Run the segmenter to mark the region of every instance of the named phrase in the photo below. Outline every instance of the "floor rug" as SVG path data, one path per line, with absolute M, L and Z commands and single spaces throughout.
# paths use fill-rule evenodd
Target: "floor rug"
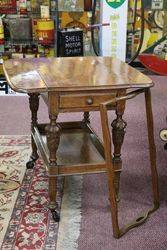
M 28 160 L 30 153 L 30 137 L 26 136 L 14 136 L 10 137 L 6 136 L 0 136 L 0 239 L 1 249 L 55 249 L 56 247 L 56 243 L 58 224 L 53 221 L 47 207 L 48 202 L 47 183 L 47 176 L 45 169 L 40 160 L 37 163 L 33 170 L 26 170 L 26 161 Z M 59 182 L 58 202 L 60 206 L 61 197 L 60 190 L 62 190 L 60 180 Z
M 0 136 L 0 249 L 5 250 L 28 250 L 43 249 L 50 250 L 55 249 L 60 250 L 67 249 L 72 250 L 77 249 L 77 240 L 79 236 L 79 232 L 81 219 L 81 200 L 82 178 L 81 176 L 74 177 L 76 176 L 68 177 L 65 181 L 62 177 L 58 181 L 58 185 L 57 200 L 61 217 L 61 222 L 58 224 L 53 220 L 48 208 L 48 180 L 47 173 L 41 160 L 38 160 L 33 170 L 26 170 L 26 163 L 30 155 L 30 136 L 10 136 Z

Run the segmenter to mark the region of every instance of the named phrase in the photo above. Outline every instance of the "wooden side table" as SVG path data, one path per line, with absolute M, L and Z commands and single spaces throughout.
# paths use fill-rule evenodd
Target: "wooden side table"
M 111 206 L 113 211 L 112 216 L 113 228 L 114 236 L 118 238 L 131 228 L 139 224 L 143 223 L 151 212 L 158 208 L 159 204 L 158 191 L 158 184 L 156 168 L 156 155 L 154 141 L 151 105 L 150 89 L 153 85 L 152 81 L 146 76 L 121 61 L 107 57 L 79 57 L 75 58 L 42 58 L 14 60 L 9 60 L 4 63 L 4 71 L 11 88 L 18 92 L 24 92 L 29 95 L 30 107 L 32 118 L 31 124 L 32 136 L 32 154 L 26 166 L 31 169 L 38 158 L 38 151 L 39 151 L 48 170 L 49 176 L 49 196 L 50 202 L 49 206 L 56 221 L 59 221 L 59 216 L 56 210 L 56 182 L 57 176 L 64 176 L 76 174 L 85 174 L 107 172 L 109 177 L 109 185 Z M 146 215 L 138 217 L 130 226 L 120 229 L 117 223 L 117 204 L 119 188 L 119 179 L 122 166 L 121 153 L 121 148 L 125 133 L 126 123 L 122 118 L 124 113 L 126 100 L 130 98 L 130 95 L 134 96 L 141 92 L 145 92 L 146 96 L 146 105 L 147 113 L 150 151 L 153 186 L 154 208 L 150 210 Z M 89 112 L 100 110 L 101 106 L 101 111 L 104 142 L 103 144 L 91 127 L 90 122 Z M 39 124 L 37 118 L 37 113 L 39 106 L 39 96 L 42 96 L 48 107 L 48 111 L 50 122 L 49 124 Z M 59 112 L 84 112 L 83 120 L 78 122 L 68 122 L 58 123 L 57 119 Z M 114 149 L 113 155 L 111 158 L 110 147 L 110 139 L 107 125 L 106 110 L 114 110 L 116 113 L 116 118 L 112 123 L 112 134 Z M 136 89 L 137 92 L 129 93 L 130 89 Z

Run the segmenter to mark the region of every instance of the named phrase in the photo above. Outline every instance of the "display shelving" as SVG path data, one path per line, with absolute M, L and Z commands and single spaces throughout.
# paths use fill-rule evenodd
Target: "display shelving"
M 84 38 L 84 55 L 90 55 L 94 53 L 91 44 L 91 39 L 90 32 L 86 28 L 89 23 L 90 25 L 91 13 L 91 8 L 92 0 L 18 0 L 2 0 L 0 3 L 0 13 L 2 22 L 0 22 L 0 57 L 4 60 L 9 58 L 24 57 L 42 57 L 57 56 L 57 44 L 58 40 L 57 37 L 58 31 L 65 28 L 78 27 L 83 30 Z M 0 63 L 0 74 L 2 79 L 3 74 L 2 63 Z M 48 20 L 50 20 L 50 24 L 46 25 Z M 53 38 L 49 40 L 50 36 Z

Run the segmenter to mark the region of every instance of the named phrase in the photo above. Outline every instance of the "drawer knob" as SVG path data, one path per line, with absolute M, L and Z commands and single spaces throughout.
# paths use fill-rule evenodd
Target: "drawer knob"
M 93 103 L 93 99 L 92 98 L 88 98 L 86 101 L 86 102 L 88 105 L 92 105 Z

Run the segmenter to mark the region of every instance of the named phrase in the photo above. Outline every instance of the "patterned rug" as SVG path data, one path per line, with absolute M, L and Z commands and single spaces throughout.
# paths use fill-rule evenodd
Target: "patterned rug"
M 82 181 L 82 177 L 71 177 L 66 180 L 64 186 L 65 193 L 62 201 L 62 194 L 64 179 L 58 179 L 58 186 L 57 201 L 60 209 L 62 203 L 61 214 L 61 221 L 59 224 L 54 222 L 48 208 L 48 180 L 44 165 L 42 163 L 39 159 L 33 170 L 26 170 L 26 162 L 29 158 L 31 150 L 30 149 L 30 136 L 0 136 L 0 249 L 4 250 L 9 249 L 19 250 L 50 249 L 76 249 L 77 245 L 76 241 L 79 235 L 79 224 L 81 219 L 80 206 Z M 77 183 L 77 191 L 74 189 Z M 71 195 L 68 195 L 67 188 Z

